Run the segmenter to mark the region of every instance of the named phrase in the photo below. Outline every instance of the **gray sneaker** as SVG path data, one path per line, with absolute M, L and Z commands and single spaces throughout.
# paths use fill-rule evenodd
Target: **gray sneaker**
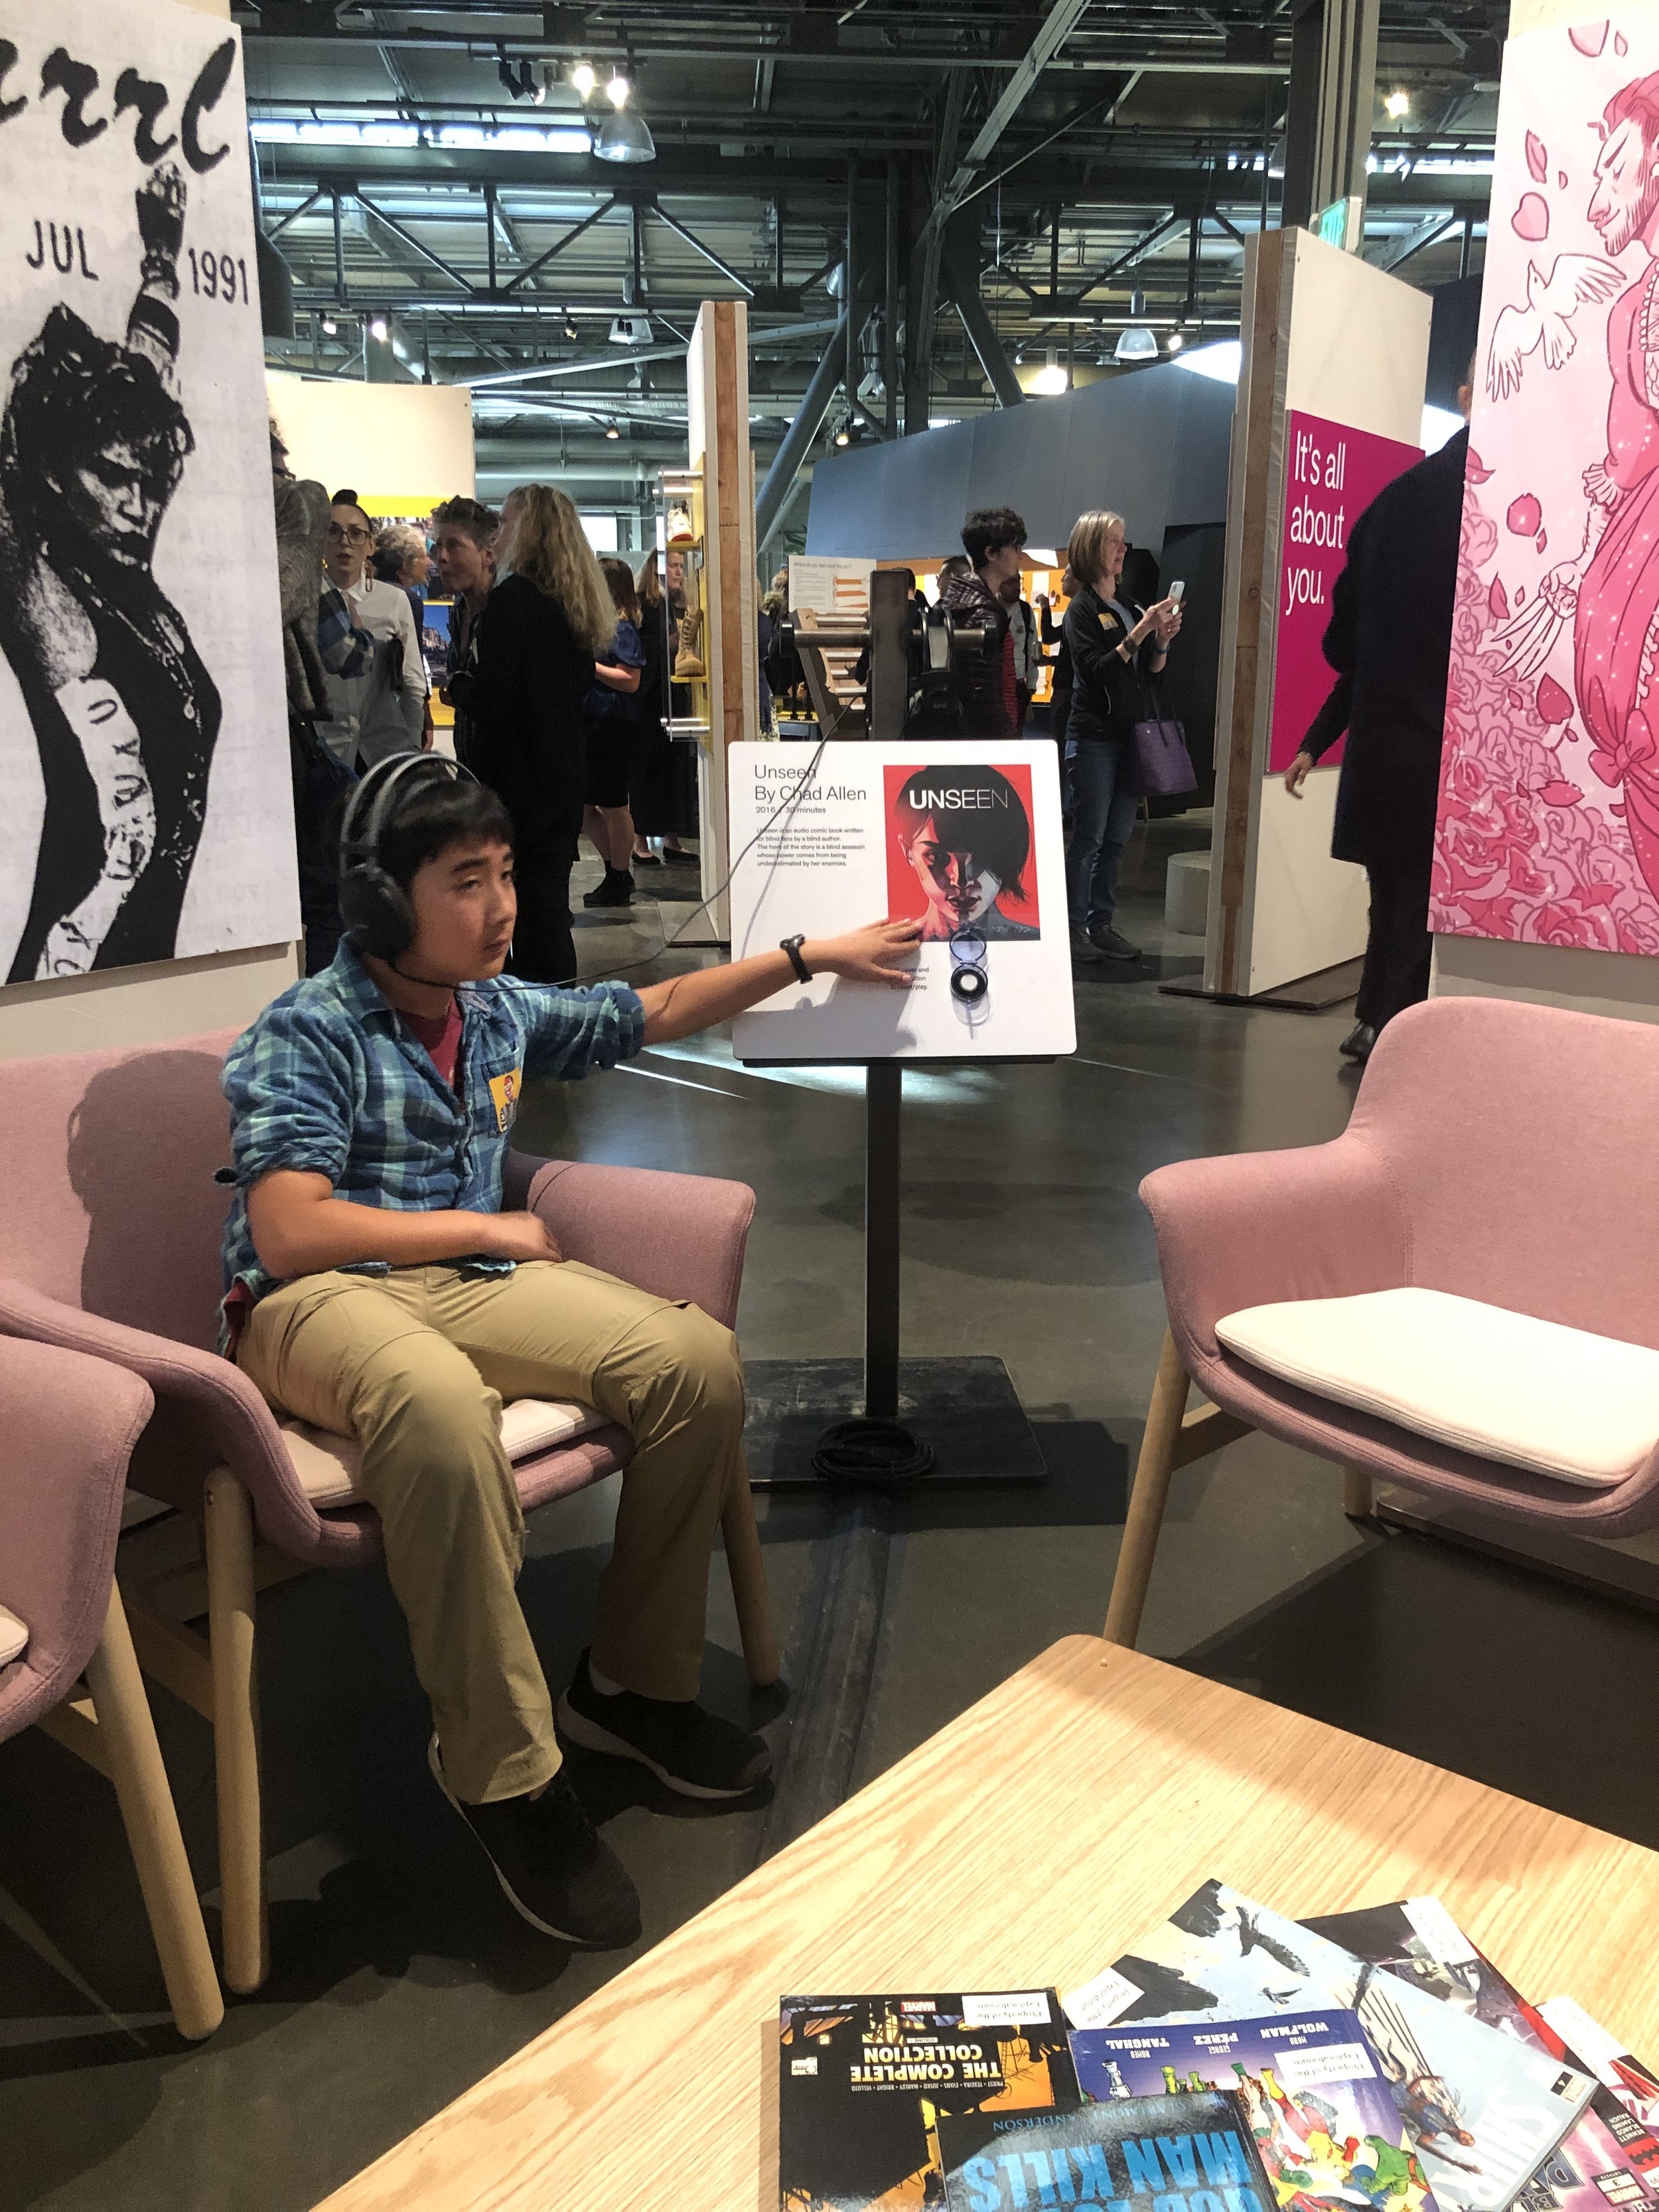
M 1109 924 L 1096 922 L 1087 926 L 1086 934 L 1089 941 L 1101 955 L 1109 958 L 1124 961 L 1138 960 L 1141 956 L 1141 949 L 1133 944 Z

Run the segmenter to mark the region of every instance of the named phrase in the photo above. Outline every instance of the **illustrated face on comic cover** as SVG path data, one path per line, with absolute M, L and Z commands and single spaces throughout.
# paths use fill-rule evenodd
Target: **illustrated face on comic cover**
M 1039 933 L 1032 866 L 1028 769 L 1012 763 L 1007 771 L 988 765 L 940 765 L 887 770 L 890 825 L 900 865 L 889 870 L 890 909 L 896 914 L 920 914 L 925 941 L 943 941 L 970 927 L 989 939 L 1036 938 Z
M 951 847 L 931 815 L 907 848 L 907 855 L 931 907 L 923 936 L 929 938 L 947 938 L 956 930 L 980 919 L 995 902 L 1001 887 L 1001 880 L 973 850 Z

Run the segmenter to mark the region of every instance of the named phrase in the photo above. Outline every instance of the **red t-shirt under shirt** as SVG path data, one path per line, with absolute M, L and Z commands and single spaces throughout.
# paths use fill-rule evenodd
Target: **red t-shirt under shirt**
M 458 1001 L 453 996 L 446 1012 L 441 1017 L 426 1017 L 404 1012 L 401 1018 L 418 1042 L 427 1049 L 444 1082 L 453 1089 L 462 1028 L 461 1014 Z

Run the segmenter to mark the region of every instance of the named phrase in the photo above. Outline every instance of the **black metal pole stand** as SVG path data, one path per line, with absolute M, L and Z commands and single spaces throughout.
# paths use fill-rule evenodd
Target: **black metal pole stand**
M 899 1382 L 902 1065 L 896 1059 L 866 1065 L 866 1289 L 864 1407 L 861 1414 L 832 1425 L 821 1437 L 813 1460 L 814 1472 L 826 1480 L 885 1483 L 928 1474 L 936 1465 L 933 1449 L 898 1421 Z
M 775 1358 L 745 1361 L 749 1408 L 745 1437 L 752 1486 L 762 1490 L 844 1486 L 888 1486 L 1041 1482 L 1046 1475 L 1042 1454 L 1002 1359 L 988 1354 L 910 1358 L 900 1364 L 900 1318 L 902 1064 L 892 1059 L 866 1063 L 865 1337 L 862 1366 L 855 1358 Z

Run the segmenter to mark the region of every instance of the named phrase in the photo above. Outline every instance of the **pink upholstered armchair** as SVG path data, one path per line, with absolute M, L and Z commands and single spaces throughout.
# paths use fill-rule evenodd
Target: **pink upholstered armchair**
M 1659 1028 L 1515 1002 L 1459 997 L 1432 1000 L 1398 1016 L 1372 1052 L 1347 1130 L 1333 1143 L 1295 1151 L 1189 1160 L 1155 1171 L 1140 1186 L 1156 1231 L 1169 1322 L 1105 1627 L 1109 1641 L 1135 1642 L 1172 1471 L 1255 1429 L 1342 1465 L 1350 1512 L 1367 1511 L 1377 1478 L 1518 1520 L 1615 1537 L 1659 1524 L 1659 1450 L 1613 1486 L 1592 1490 L 1468 1453 L 1284 1381 L 1226 1348 L 1216 1324 L 1245 1308 L 1411 1287 L 1431 1289 L 1633 1345 L 1659 1349 L 1659 1182 L 1648 1170 L 1648 1133 L 1659 1111 Z M 1186 1413 L 1189 1382 L 1210 1406 Z
M 155 1411 L 132 1455 L 131 1486 L 203 1520 L 206 1577 L 175 1577 L 153 1606 L 130 1600 L 134 1638 L 143 1665 L 210 1720 L 215 1730 L 226 1981 L 237 1992 L 255 1990 L 268 1973 L 254 1662 L 255 1589 L 307 1567 L 356 1565 L 380 1553 L 377 1516 L 364 1504 L 320 1510 L 310 1499 L 270 1409 L 240 1370 L 214 1351 L 222 1288 L 218 1249 L 228 1193 L 214 1177 L 228 1162 L 228 1117 L 219 1080 L 232 1031 L 155 1047 L 0 1065 L 0 1124 L 8 1131 L 10 1173 L 0 1188 L 0 1334 L 94 1353 L 143 1378 L 155 1394 Z M 754 1195 L 745 1186 L 715 1179 L 511 1156 L 507 1199 L 539 1212 L 565 1253 L 733 1325 Z M 721 1524 L 747 1668 L 757 1684 L 778 1679 L 777 1652 L 751 1497 L 746 1486 L 727 1501 Z M 632 1445 L 623 1429 L 605 1425 L 520 1462 L 514 1469 L 526 1510 L 585 1488 L 627 1464 Z M 181 1624 L 206 1610 L 206 1641 Z
M 43 1345 L 0 1339 L 0 1419 L 7 1438 L 0 1460 L 0 1741 L 38 1723 L 113 1782 L 177 2025 L 185 2037 L 203 2038 L 222 2021 L 223 2003 L 113 1566 L 129 1455 L 152 1410 L 152 1393 L 141 1377 L 105 1362 Z

